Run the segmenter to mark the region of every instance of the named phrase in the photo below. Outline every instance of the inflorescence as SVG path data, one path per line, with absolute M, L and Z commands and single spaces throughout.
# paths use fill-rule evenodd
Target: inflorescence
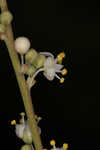
M 16 136 L 22 140 L 24 140 L 22 141 L 26 144 L 22 146 L 21 149 L 22 150 L 34 150 L 33 144 L 32 141 L 32 137 L 31 132 L 29 126 L 28 120 L 25 120 L 25 114 L 23 111 L 21 114 L 20 112 L 21 118 L 19 121 L 19 123 L 16 123 L 16 120 L 12 120 L 11 123 L 11 125 L 15 125 L 15 130 Z M 51 150 L 68 150 L 68 144 L 66 143 L 64 143 L 62 147 L 58 148 L 60 147 L 56 147 L 56 143 L 55 140 L 51 140 L 50 143 L 51 147 L 52 146 Z M 38 126 L 39 121 L 43 118 L 37 116 L 36 114 L 35 117 L 36 123 Z M 41 134 L 41 129 L 39 126 L 38 129 L 39 134 Z M 47 150 L 45 147 L 43 150 Z
M 64 52 L 60 53 L 55 59 L 53 54 L 49 52 L 38 52 L 34 49 L 29 47 L 31 46 L 29 39 L 25 37 L 18 37 L 14 42 L 16 51 L 20 54 L 21 62 L 21 67 L 19 72 L 22 74 L 27 75 L 26 83 L 27 83 L 29 90 L 34 85 L 36 81 L 35 79 L 38 74 L 38 73 L 43 72 L 43 75 L 50 81 L 54 80 L 54 78 L 55 78 L 59 79 L 60 83 L 63 83 L 65 79 L 59 75 L 58 75 L 59 73 L 63 75 L 63 76 L 67 74 L 68 73 L 67 68 L 66 70 L 62 64 L 63 57 L 64 58 L 65 58 L 65 54 Z M 17 136 L 25 142 L 25 144 L 26 145 L 22 146 L 21 150 L 34 150 L 34 148 L 32 142 L 32 136 L 29 125 L 29 121 L 27 120 L 25 120 L 25 113 L 21 113 L 21 118 L 18 124 L 15 119 L 11 121 L 11 125 L 15 125 L 15 132 Z M 9 10 L 4 12 L 0 14 L 0 39 L 2 40 L 6 40 L 7 38 L 6 32 L 7 30 L 8 25 L 10 24 L 13 19 L 13 17 Z M 68 144 L 66 143 L 65 142 L 61 148 L 56 147 L 55 140 L 51 140 L 50 143 L 50 144 L 53 148 L 50 150 L 68 150 Z M 41 119 L 41 117 L 39 117 L 36 115 L 35 114 L 35 118 L 38 129 L 39 134 L 41 134 L 41 130 L 39 126 L 38 128 L 38 124 Z M 48 149 L 43 149 L 46 150 Z
M 58 72 L 59 73 L 63 75 L 66 75 L 68 73 L 67 69 L 63 68 L 62 61 L 64 57 L 65 59 L 65 54 L 64 52 L 60 53 L 55 59 L 53 54 L 49 52 L 37 52 L 35 49 L 31 48 L 30 47 L 31 44 L 30 43 L 29 39 L 28 39 L 25 37 L 18 37 L 15 41 L 15 48 L 17 52 L 21 55 L 21 73 L 28 75 L 27 82 L 29 88 L 30 88 L 34 85 L 36 76 L 39 74 L 37 73 L 43 72 L 44 76 L 49 80 L 52 81 L 55 77 L 59 79 L 61 84 L 62 83 L 63 83 L 65 79 L 62 77 L 58 76 Z

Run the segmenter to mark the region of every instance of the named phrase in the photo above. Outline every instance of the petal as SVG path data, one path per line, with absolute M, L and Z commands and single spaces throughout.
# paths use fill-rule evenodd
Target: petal
M 61 72 L 61 70 L 63 67 L 63 65 L 59 64 L 55 64 L 55 72 Z
M 46 78 L 51 81 L 54 79 L 55 75 L 53 76 L 51 76 L 45 72 L 43 73 Z
M 23 136 L 23 132 L 25 127 L 25 124 L 20 124 L 22 125 L 18 124 L 16 126 L 16 131 L 15 129 L 16 135 L 20 138 L 24 137 Z
M 44 64 L 44 68 L 47 69 L 54 66 L 55 64 L 54 59 L 52 57 L 48 57 L 45 62 Z

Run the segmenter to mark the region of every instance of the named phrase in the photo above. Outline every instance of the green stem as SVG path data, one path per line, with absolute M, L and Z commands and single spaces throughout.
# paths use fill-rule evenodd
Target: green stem
M 33 142 L 35 146 L 35 149 L 38 150 L 42 150 L 42 144 L 40 136 L 38 132 L 37 124 L 36 123 L 34 115 L 35 116 L 34 108 L 33 106 L 31 97 L 30 92 L 28 89 L 28 88 L 24 77 L 25 76 L 20 73 L 20 63 L 17 53 L 15 49 L 14 42 L 14 38 L 12 30 L 12 26 L 10 25 L 8 25 L 6 35 L 7 35 L 7 39 L 5 41 L 6 45 L 8 49 L 9 55 L 11 59 L 12 64 L 15 72 L 18 83 L 22 97 L 25 108 L 25 109 L 29 123 L 32 135 Z M 6 0 L 0 0 L 1 12 L 8 10 L 7 4 Z

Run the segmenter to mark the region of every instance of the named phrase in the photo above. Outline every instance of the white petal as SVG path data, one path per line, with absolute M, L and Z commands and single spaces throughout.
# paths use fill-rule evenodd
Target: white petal
M 46 78 L 51 81 L 54 79 L 55 75 L 50 76 L 50 75 L 45 72 L 43 73 Z
M 24 137 L 23 136 L 23 132 L 25 127 L 25 124 L 17 124 L 16 127 L 15 131 L 17 136 L 20 138 Z
M 52 57 L 48 57 L 45 62 L 44 64 L 44 68 L 47 69 L 51 67 L 54 67 L 55 63 L 53 58 Z
M 63 65 L 59 64 L 55 64 L 55 72 L 61 72 L 61 70 L 63 67 Z

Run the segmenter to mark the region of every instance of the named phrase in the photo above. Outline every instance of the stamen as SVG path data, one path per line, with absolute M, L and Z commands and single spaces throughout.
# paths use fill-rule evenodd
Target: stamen
M 40 54 L 42 54 L 46 56 L 50 56 L 54 58 L 53 54 L 49 52 L 40 52 Z
M 60 81 L 61 78 L 56 74 L 55 73 L 55 77 L 59 79 Z
M 16 125 L 16 120 L 12 120 L 11 123 L 11 125 Z
M 54 146 L 55 144 L 55 140 L 51 140 L 50 143 L 51 146 Z
M 66 69 L 64 69 L 61 71 L 62 75 L 66 75 L 68 72 L 68 70 Z
M 22 116 L 21 122 L 23 122 L 20 124 L 24 124 L 25 121 L 24 116 L 25 118 L 25 113 L 23 112 L 19 114 Z
M 62 64 L 62 61 L 65 56 L 65 53 L 64 52 L 60 53 L 57 57 L 57 62 L 60 64 Z
M 68 149 L 68 144 L 66 143 L 63 144 L 63 149 L 66 150 Z
M 20 113 L 21 116 L 25 116 L 25 113 L 23 112 Z
M 64 83 L 65 79 L 63 78 L 61 78 L 60 81 L 60 83 Z
M 65 57 L 65 53 L 63 52 L 61 52 L 58 56 L 58 58 L 64 58 Z
M 40 117 L 38 117 L 37 120 L 39 121 L 43 118 Z

